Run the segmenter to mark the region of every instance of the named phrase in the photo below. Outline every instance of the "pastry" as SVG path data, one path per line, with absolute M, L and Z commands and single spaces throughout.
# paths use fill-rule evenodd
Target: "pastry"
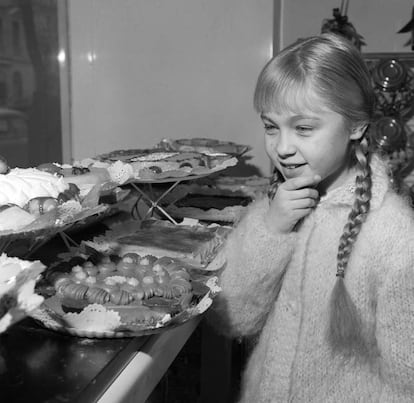
M 25 204 L 25 209 L 31 214 L 36 217 L 54 210 L 58 207 L 58 199 L 50 197 L 35 197 L 37 198 L 30 199 L 26 205 Z
M 223 244 L 231 228 L 217 226 L 211 227 L 200 225 L 191 226 L 187 225 L 175 225 L 167 221 L 155 220 L 148 220 L 141 223 L 141 228 L 133 234 L 121 237 L 116 240 L 119 245 L 119 249 L 122 254 L 130 252 L 151 254 L 157 256 L 169 256 L 173 258 L 182 259 L 188 263 L 199 267 L 203 267 L 207 265 L 212 261 Z
M 166 260 L 148 256 L 141 256 L 137 254 L 127 254 L 116 263 L 107 257 L 95 265 L 90 261 L 74 266 L 69 273 L 63 273 L 53 276 L 53 282 L 56 293 L 66 304 L 80 306 L 94 303 L 115 305 L 120 306 L 133 304 L 141 305 L 142 301 L 147 300 L 155 296 L 166 300 L 170 300 L 172 305 L 176 304 L 184 295 L 191 299 L 192 284 L 190 276 L 185 268 L 177 262 L 173 263 L 171 259 Z
M 179 151 L 167 151 L 162 148 L 149 149 L 115 150 L 108 153 L 97 156 L 96 159 L 102 162 L 116 162 L 108 170 L 113 171 L 114 165 L 117 164 L 117 170 L 121 169 L 123 164 L 128 167 L 124 173 L 129 172 L 130 177 L 129 180 L 137 179 L 142 180 L 157 180 L 169 178 L 178 178 L 193 175 L 203 175 L 235 165 L 238 160 L 227 154 L 218 154 L 210 155 L 194 151 L 183 152 Z
M 101 161 L 114 161 L 132 162 L 137 160 L 144 161 L 150 161 L 161 160 L 171 156 L 177 154 L 176 152 L 166 152 L 165 149 L 159 148 L 153 148 L 149 149 L 137 149 L 115 150 L 111 151 L 111 152 L 99 155 L 96 158 Z
M 247 196 L 217 195 L 208 196 L 201 194 L 189 194 L 184 197 L 173 204 L 165 208 L 169 214 L 176 218 L 192 218 L 205 221 L 226 222 L 232 223 L 238 221 L 243 214 L 247 206 L 252 202 L 252 198 Z

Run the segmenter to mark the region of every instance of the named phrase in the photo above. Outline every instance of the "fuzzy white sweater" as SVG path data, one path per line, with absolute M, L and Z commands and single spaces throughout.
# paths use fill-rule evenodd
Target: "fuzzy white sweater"
M 354 247 L 345 276 L 346 287 L 362 318 L 365 338 L 376 340 L 379 354 L 374 364 L 362 363 L 346 359 L 339 354 L 333 354 L 326 340 L 329 318 L 329 301 L 336 278 L 336 257 L 339 241 L 354 199 L 354 179 L 325 196 L 314 211 L 305 219 L 297 232 L 277 237 L 265 229 L 264 221 L 269 202 L 266 198 L 251 205 L 247 214 L 231 234 L 226 245 L 227 265 L 220 280 L 223 291 L 217 299 L 212 313 L 217 327 L 233 336 L 260 335 L 244 372 L 241 403 L 284 402 L 374 402 L 393 403 L 414 402 L 414 215 L 411 207 L 390 189 L 385 164 L 376 157 L 372 161 L 373 179 L 371 210 Z M 281 272 L 286 270 L 279 292 Z

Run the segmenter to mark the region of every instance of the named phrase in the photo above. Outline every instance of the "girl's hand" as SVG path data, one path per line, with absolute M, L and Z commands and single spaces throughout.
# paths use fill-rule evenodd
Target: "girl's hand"
M 319 194 L 315 187 L 321 180 L 320 175 L 313 176 L 299 177 L 287 180 L 279 186 L 274 198 L 271 202 L 269 208 L 266 221 L 269 230 L 275 233 L 279 233 L 283 234 L 290 233 L 294 228 L 298 221 L 308 215 L 316 205 L 319 198 Z

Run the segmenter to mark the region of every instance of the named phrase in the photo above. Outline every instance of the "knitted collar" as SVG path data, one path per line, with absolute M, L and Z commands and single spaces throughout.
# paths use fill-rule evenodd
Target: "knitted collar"
M 372 185 L 370 206 L 371 210 L 378 208 L 382 203 L 385 194 L 390 187 L 390 183 L 387 164 L 378 155 L 374 154 L 371 159 Z M 350 175 L 348 179 L 341 186 L 330 191 L 320 199 L 319 205 L 324 207 L 347 206 L 352 206 L 355 199 L 355 185 L 356 175 Z

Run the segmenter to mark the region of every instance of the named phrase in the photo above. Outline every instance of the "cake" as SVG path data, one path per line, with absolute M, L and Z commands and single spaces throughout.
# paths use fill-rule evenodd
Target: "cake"
M 42 197 L 58 198 L 59 194 L 64 192 L 69 189 L 69 185 L 59 176 L 33 168 L 14 168 L 7 173 L 0 175 L 0 206 L 10 204 L 16 205 L 23 208 L 31 199 Z
M 233 223 L 238 221 L 244 213 L 246 208 L 253 200 L 250 196 L 243 195 L 219 194 L 211 195 L 190 193 L 165 208 L 166 212 L 175 218 L 191 218 L 199 220 L 206 221 Z
M 78 190 L 72 186 L 65 183 L 62 178 L 57 175 L 34 168 L 15 168 L 0 176 L 0 231 L 5 232 L 17 232 L 24 229 L 35 221 L 40 216 L 53 212 L 48 217 L 51 224 L 54 223 L 58 206 L 71 199 L 76 199 L 78 194 Z
M 187 263 L 199 267 L 205 267 L 212 262 L 223 245 L 226 238 L 231 228 L 217 226 L 191 225 L 176 225 L 167 221 L 155 220 L 147 220 L 141 223 L 141 228 L 134 233 L 126 236 L 121 236 L 115 240 L 121 253 L 131 252 L 152 254 L 156 256 L 167 256 L 183 260 Z
M 233 166 L 237 163 L 237 159 L 227 154 L 217 154 L 211 155 L 195 152 L 167 151 L 161 148 L 148 149 L 115 150 L 108 153 L 97 156 L 96 159 L 102 162 L 117 164 L 116 171 L 114 164 L 108 168 L 112 176 L 114 176 L 114 172 L 119 170 L 130 175 L 129 180 L 142 180 L 151 181 L 162 180 L 170 178 L 179 178 L 194 175 L 204 175 Z M 125 169 L 121 169 L 123 164 Z
M 109 206 L 100 204 L 100 192 L 110 192 L 117 186 L 113 183 L 109 186 L 96 186 L 97 183 L 104 183 L 104 179 L 109 177 L 108 171 L 103 169 L 75 171 L 70 168 L 70 175 L 63 176 L 69 169 L 53 163 L 42 164 L 37 168 L 14 168 L 4 174 L 0 174 L 0 235 L 5 236 L 16 233 L 21 234 L 34 231 L 62 227 L 68 224 L 76 222 L 106 210 Z M 70 177 L 81 178 L 78 187 Z M 81 183 L 88 183 L 86 192 L 82 193 L 82 187 Z M 47 235 L 45 231 L 43 235 Z
M 154 315 L 158 318 L 159 313 L 174 313 L 188 307 L 192 298 L 192 287 L 190 275 L 181 263 L 169 258 L 159 258 L 149 255 L 142 255 L 129 253 L 120 258 L 105 256 L 95 263 L 91 259 L 74 266 L 69 273 L 56 273 L 51 276 L 56 295 L 61 299 L 63 309 L 67 311 L 81 309 L 91 304 L 99 304 L 112 309 L 128 306 L 137 311 L 141 308 L 140 315 L 154 311 Z M 129 310 L 123 312 L 136 319 L 138 313 Z M 142 320 L 146 321 L 150 318 L 144 315 Z
M 87 163 L 80 163 L 72 165 L 66 164 L 61 165 L 56 163 L 48 163 L 40 164 L 36 169 L 49 173 L 56 175 L 54 176 L 62 177 L 63 182 L 68 185 L 72 184 L 77 186 L 79 188 L 81 195 L 87 194 L 94 185 L 102 185 L 112 180 L 107 166 L 92 166 L 93 160 L 88 160 Z
M 66 212 L 68 208 L 67 203 L 72 203 L 70 207 L 72 211 L 73 202 L 79 206 L 78 210 L 82 208 L 80 202 L 79 193 L 79 189 L 76 185 L 66 183 L 60 175 L 47 171 L 35 168 L 15 168 L 0 176 L 0 227 L 1 235 L 16 232 L 25 231 L 28 226 L 32 229 L 50 227 L 56 223 L 58 211 Z M 36 220 L 42 216 L 42 220 Z

